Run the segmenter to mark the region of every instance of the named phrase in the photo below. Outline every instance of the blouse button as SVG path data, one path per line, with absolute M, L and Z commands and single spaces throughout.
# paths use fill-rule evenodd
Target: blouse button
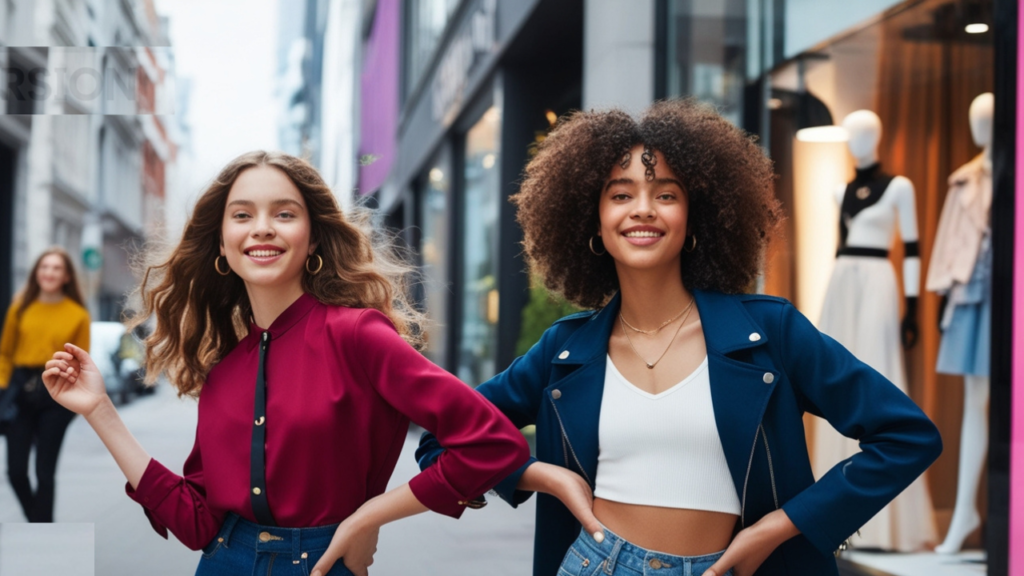
M 559 389 L 554 389 L 551 393 L 552 398 L 556 400 L 560 399 L 562 395 L 562 394 Z
M 258 495 L 262 494 L 261 493 L 261 489 L 258 487 L 254 487 L 252 490 L 253 494 Z
M 752 342 L 756 342 L 760 340 L 761 338 L 760 334 L 759 334 L 755 332 L 749 335 L 749 340 Z
M 559 355 L 559 359 L 567 359 L 571 353 L 567 350 L 562 352 Z
M 770 372 L 766 372 L 763 376 L 763 381 L 765 384 L 769 384 L 773 383 L 774 379 L 774 375 Z

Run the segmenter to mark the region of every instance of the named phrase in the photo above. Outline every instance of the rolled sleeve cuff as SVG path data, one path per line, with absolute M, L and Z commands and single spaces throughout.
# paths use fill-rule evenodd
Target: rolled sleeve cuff
M 530 465 L 538 461 L 535 457 L 531 456 L 527 462 L 513 472 L 494 487 L 495 493 L 514 508 L 529 499 L 534 493 L 530 491 L 518 490 L 517 487 L 522 476 Z
M 409 482 L 409 487 L 419 502 L 431 510 L 438 513 L 458 519 L 464 512 L 468 503 L 477 496 L 468 497 L 457 492 L 444 478 L 440 473 L 439 466 L 434 465 L 414 477 Z
M 843 539 L 837 540 L 820 528 L 810 512 L 805 507 L 795 500 L 791 500 L 782 506 L 783 510 L 802 535 L 823 554 L 832 555 L 841 543 Z
M 153 512 L 170 494 L 180 481 L 180 477 L 169 470 L 153 458 L 151 459 L 136 489 L 131 488 L 130 483 L 126 482 L 125 489 L 128 496 L 141 505 L 154 530 L 164 538 L 168 538 L 168 528 L 156 518 Z

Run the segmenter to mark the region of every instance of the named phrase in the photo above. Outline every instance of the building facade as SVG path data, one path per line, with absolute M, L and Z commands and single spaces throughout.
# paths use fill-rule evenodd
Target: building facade
M 966 111 L 976 95 L 993 91 L 997 104 L 1017 101 L 1006 62 L 1017 46 L 1016 3 L 1002 0 L 875 0 L 842 4 L 812 0 L 643 0 L 627 3 L 610 0 L 380 0 L 365 3 L 359 113 L 359 158 L 358 195 L 380 208 L 388 227 L 401 233 L 421 265 L 420 301 L 435 324 L 428 329 L 428 356 L 470 384 L 477 385 L 508 365 L 516 354 L 531 288 L 510 197 L 535 144 L 569 110 L 616 106 L 637 114 L 657 98 L 692 97 L 712 105 L 726 118 L 756 136 L 777 167 L 776 192 L 786 211 L 785 233 L 771 250 L 758 290 L 788 298 L 815 321 L 820 313 L 838 240 L 838 212 L 829 192 L 853 178 L 853 166 L 843 142 L 822 136 L 854 110 L 873 110 L 885 125 L 879 156 L 883 166 L 915 183 L 922 266 L 928 262 L 950 174 L 980 152 L 970 140 Z M 905 354 L 909 395 L 939 424 L 947 450 L 927 475 L 940 539 L 949 526 L 956 494 L 963 379 L 936 373 L 941 296 L 921 289 L 919 312 L 920 343 Z M 986 548 L 990 574 L 1007 574 L 1009 493 L 1007 457 L 1009 402 L 1002 402 L 993 417 L 993 451 L 980 499 L 984 530 L 972 532 L 964 547 Z M 1004 239 L 1013 226 L 993 221 L 997 278 L 1012 272 Z M 992 394 L 1009 389 L 1009 351 L 993 347 Z M 996 137 L 995 173 L 1008 168 L 1007 144 Z M 993 341 L 1010 342 L 1010 325 L 993 326 Z M 1009 297 L 994 289 L 993 304 L 1010 311 Z M 897 273 L 904 254 L 902 244 L 889 251 Z
M 157 17 L 152 0 L 124 2 L 48 1 L 10 1 L 0 8 L 1 64 L 18 72 L 7 76 L 0 125 L 0 163 L 11 168 L 0 175 L 0 208 L 12 225 L 4 226 L 5 236 L 0 242 L 0 264 L 3 268 L 2 297 L 5 303 L 23 284 L 37 255 L 53 244 L 65 247 L 75 260 L 91 314 L 95 320 L 118 320 L 123 310 L 125 294 L 137 284 L 129 267 L 129 249 L 142 243 L 149 233 L 160 234 L 163 228 L 163 201 L 169 172 L 173 172 L 175 147 L 160 116 L 173 110 L 172 60 L 167 52 L 166 22 Z

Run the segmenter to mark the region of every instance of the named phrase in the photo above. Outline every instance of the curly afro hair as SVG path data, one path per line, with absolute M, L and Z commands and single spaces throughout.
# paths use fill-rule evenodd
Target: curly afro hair
M 587 244 L 599 228 L 598 209 L 601 191 L 612 169 L 634 146 L 641 144 L 661 152 L 672 171 L 682 179 L 688 198 L 690 231 L 699 239 L 695 251 L 682 253 L 681 277 L 686 288 L 735 293 L 750 291 L 759 273 L 767 244 L 781 222 L 781 207 L 774 195 L 772 163 L 750 137 L 721 117 L 710 107 L 690 99 L 657 102 L 637 121 L 621 110 L 573 113 L 562 120 L 541 144 L 526 168 L 520 191 L 510 198 L 518 207 L 517 218 L 524 231 L 524 247 L 532 269 L 542 277 L 547 288 L 583 308 L 601 308 L 619 288 L 613 259 L 607 253 L 596 257 Z

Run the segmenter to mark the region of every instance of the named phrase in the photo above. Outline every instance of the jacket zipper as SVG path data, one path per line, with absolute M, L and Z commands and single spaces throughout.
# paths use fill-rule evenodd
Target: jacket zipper
M 754 455 L 756 451 L 758 434 L 763 438 L 767 456 L 773 497 L 775 508 L 779 508 L 774 472 L 773 463 L 768 443 L 766 434 L 763 427 L 763 423 L 759 423 L 752 446 L 744 481 L 741 503 L 741 528 L 745 528 L 745 507 L 748 483 Z
M 581 473 L 593 490 L 595 484 L 592 482 L 579 461 L 571 444 L 568 439 L 565 428 L 554 400 L 549 397 L 549 400 L 555 412 L 560 428 L 563 440 L 563 452 L 565 449 L 566 445 Z M 566 467 L 569 468 L 568 458 L 566 456 Z

